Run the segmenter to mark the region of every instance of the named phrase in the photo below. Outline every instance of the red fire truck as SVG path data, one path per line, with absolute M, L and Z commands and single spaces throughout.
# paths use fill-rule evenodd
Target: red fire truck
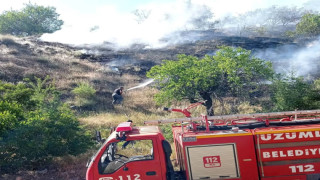
M 189 107 L 185 109 L 165 109 L 171 111 L 183 112 L 188 117 L 184 118 L 150 121 L 144 124 L 154 124 L 173 123 L 172 129 L 173 133 L 174 153 L 170 144 L 164 137 L 158 126 L 146 126 L 136 127 L 130 122 L 121 123 L 103 144 L 98 151 L 87 164 L 86 180 L 156 180 L 201 179 L 268 180 L 320 180 L 320 110 L 249 114 L 236 115 L 191 117 Z M 175 163 L 170 160 L 170 156 L 175 156 Z

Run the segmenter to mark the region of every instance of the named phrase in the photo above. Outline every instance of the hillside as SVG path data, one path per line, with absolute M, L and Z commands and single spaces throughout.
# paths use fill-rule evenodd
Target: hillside
M 53 43 L 41 41 L 35 38 L 20 38 L 5 36 L 0 36 L 0 80 L 11 82 L 18 82 L 26 78 L 31 78 L 38 77 L 43 78 L 48 75 L 54 80 L 57 86 L 63 93 L 63 98 L 67 101 L 72 101 L 71 90 L 77 86 L 80 82 L 88 82 L 93 85 L 97 92 L 97 105 L 90 110 L 97 110 L 110 109 L 111 94 L 114 89 L 119 86 L 132 87 L 146 80 L 145 74 L 153 65 L 160 64 L 163 59 L 176 59 L 176 54 L 184 54 L 202 57 L 207 54 L 211 55 L 222 45 L 241 47 L 250 50 L 260 58 L 274 61 L 274 69 L 281 69 L 282 66 L 286 67 L 290 66 L 291 57 L 283 57 L 285 53 L 291 54 L 307 44 L 307 42 L 296 42 L 289 39 L 265 37 L 244 37 L 217 35 L 210 31 L 191 31 L 179 34 L 179 38 L 190 38 L 178 43 L 169 45 L 165 47 L 154 49 L 142 44 L 136 44 L 124 49 L 114 49 L 114 45 L 110 43 L 95 46 L 91 45 L 80 46 L 76 47 L 59 43 Z M 317 76 L 317 71 L 313 71 L 313 76 Z M 195 36 L 198 38 L 189 39 Z
M 95 88 L 98 94 L 101 98 L 99 104 L 110 101 L 111 92 L 117 87 L 121 85 L 128 88 L 137 84 L 145 79 L 145 74 L 153 65 L 158 64 L 164 59 L 175 59 L 177 54 L 186 54 L 201 57 L 205 55 L 214 53 L 218 46 L 223 45 L 239 46 L 248 49 L 259 49 L 279 46 L 285 44 L 292 43 L 287 40 L 275 38 L 256 38 L 216 36 L 211 39 L 201 40 L 181 44 L 171 45 L 167 47 L 158 49 L 148 49 L 141 45 L 137 45 L 127 49 L 115 50 L 103 46 L 89 47 L 75 47 L 58 43 L 52 43 L 40 41 L 34 38 L 20 38 L 5 36 L 0 37 L 0 80 L 11 82 L 18 82 L 26 78 L 38 77 L 43 78 L 48 75 L 55 80 L 58 89 L 62 90 L 66 98 L 71 97 L 70 91 L 80 82 L 90 82 Z
M 23 80 L 25 78 L 33 79 L 35 77 L 43 78 L 48 75 L 53 79 L 54 79 L 58 89 L 63 92 L 63 96 L 66 100 L 72 97 L 71 90 L 81 82 L 89 82 L 97 91 L 98 98 L 97 99 L 99 106 L 111 101 L 111 92 L 117 87 L 121 85 L 133 85 L 138 83 L 141 79 L 139 76 L 126 74 L 120 74 L 107 67 L 101 66 L 100 62 L 94 62 L 81 58 L 82 56 L 81 49 L 66 45 L 57 43 L 51 43 L 39 41 L 33 38 L 19 38 L 6 36 L 2 36 L 0 39 L 0 80 L 8 82 L 16 83 Z M 105 109 L 106 107 L 100 106 Z
M 186 40 L 182 42 L 175 44 L 169 44 L 168 46 L 161 48 L 153 49 L 145 45 L 140 45 L 136 44 L 131 46 L 130 48 L 122 49 L 115 51 L 110 48 L 110 44 L 107 44 L 100 46 L 83 47 L 83 48 L 87 54 L 82 54 L 81 58 L 90 60 L 90 61 L 106 63 L 108 65 L 114 66 L 118 64 L 120 65 L 127 61 L 131 65 L 148 65 L 159 64 L 164 59 L 176 59 L 176 54 L 184 54 L 202 57 L 207 54 L 213 54 L 217 50 L 219 46 L 233 46 L 255 51 L 270 48 L 275 48 L 286 45 L 300 46 L 299 43 L 296 43 L 292 40 L 280 38 L 260 37 L 249 37 L 227 36 L 214 36 L 212 35 L 203 37 L 197 40 Z M 203 34 L 201 33 L 207 34 L 208 32 L 203 32 L 201 31 L 197 33 Z M 190 34 L 184 34 L 186 38 Z M 213 34 L 215 33 L 208 31 Z

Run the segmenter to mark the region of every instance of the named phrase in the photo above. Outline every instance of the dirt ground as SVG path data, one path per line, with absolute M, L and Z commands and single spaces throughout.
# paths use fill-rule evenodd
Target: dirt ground
M 17 173 L 12 175 L 8 175 L 8 174 L 0 176 L 0 180 L 85 180 L 86 170 L 86 165 L 87 161 L 92 154 L 87 153 L 76 157 L 64 157 L 60 160 L 55 160 L 53 164 L 45 169 L 40 171 L 20 171 Z

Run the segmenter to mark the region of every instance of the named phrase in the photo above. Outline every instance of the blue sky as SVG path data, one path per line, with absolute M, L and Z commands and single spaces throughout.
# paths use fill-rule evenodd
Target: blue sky
M 215 18 L 220 18 L 229 15 L 236 15 L 251 10 L 268 7 L 272 5 L 283 6 L 296 6 L 301 7 L 308 2 L 317 2 L 320 0 L 227 0 L 0 0 L 0 12 L 11 9 L 21 9 L 24 3 L 28 3 L 30 1 L 39 5 L 50 6 L 56 7 L 61 19 L 65 22 L 61 30 L 52 34 L 45 34 L 42 38 L 48 41 L 55 41 L 72 44 L 84 44 L 101 43 L 105 41 L 114 42 L 121 46 L 136 42 L 143 42 L 156 45 L 161 38 L 175 31 L 185 28 L 188 19 L 199 13 L 196 8 L 190 9 L 185 7 L 186 2 L 190 2 L 195 7 L 204 4 L 211 8 Z M 143 9 L 150 10 L 152 13 L 148 20 L 142 24 L 138 24 L 132 11 L 136 9 Z M 99 27 L 95 32 L 89 31 L 93 27 Z M 171 19 L 165 19 L 170 15 Z

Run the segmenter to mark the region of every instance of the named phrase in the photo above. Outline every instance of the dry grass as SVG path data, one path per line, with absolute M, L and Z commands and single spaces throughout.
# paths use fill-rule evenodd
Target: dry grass
M 57 88 L 63 92 L 63 97 L 66 102 L 72 102 L 72 96 L 70 92 L 79 82 L 88 82 L 93 85 L 97 92 L 98 99 L 97 106 L 101 106 L 103 110 L 111 108 L 109 105 L 111 101 L 111 94 L 114 89 L 119 86 L 130 86 L 141 80 L 139 76 L 133 76 L 124 74 L 123 76 L 115 72 L 109 72 L 99 71 L 102 66 L 98 63 L 92 62 L 83 59 L 79 59 L 79 51 L 68 46 L 56 43 L 47 43 L 25 38 L 18 38 L 11 36 L 0 36 L 0 80 L 15 83 L 21 81 L 26 77 L 32 79 L 35 77 L 45 78 L 48 74 L 55 81 Z
M 167 112 L 163 111 L 163 106 L 157 106 L 153 98 L 153 96 L 159 91 L 155 89 L 150 87 L 143 87 L 126 92 L 123 96 L 124 98 L 123 105 L 116 105 L 113 109 L 109 109 L 109 111 L 85 117 L 79 119 L 81 123 L 91 128 L 100 128 L 102 127 L 107 128 L 119 125 L 119 123 L 127 121 L 129 119 L 133 120 L 135 125 L 143 125 L 145 120 L 146 121 L 164 119 L 175 118 L 180 117 L 184 117 L 181 113 L 173 112 Z M 198 106 L 190 110 L 193 116 L 200 116 L 201 114 L 205 114 L 206 111 L 204 106 Z M 171 107 L 178 108 L 185 108 L 191 104 L 187 102 L 179 102 Z
M 73 71 L 86 72 L 96 71 L 98 67 L 96 64 L 83 60 L 78 59 L 73 56 L 72 50 L 67 47 L 62 47 L 58 45 L 52 43 L 52 45 L 41 44 L 37 44 L 37 42 L 31 41 L 25 39 L 12 37 L 13 36 L 0 36 L 0 45 L 1 47 L 0 54 L 2 58 L 0 59 L 1 63 L 6 61 L 29 69 L 29 71 L 24 74 L 37 74 L 41 68 L 43 74 L 55 76 L 54 72 L 48 72 L 51 70 L 59 74 L 64 75 L 64 77 L 69 77 Z M 75 62 L 77 63 L 75 66 Z
M 6 35 L 0 34 L 0 40 L 2 44 L 8 45 L 15 44 L 18 39 L 19 38 L 17 38 L 14 36 L 10 35 Z
M 215 115 L 219 115 L 236 114 L 247 114 L 256 113 L 262 111 L 262 107 L 259 105 L 251 105 L 250 102 L 247 101 L 243 102 L 241 101 L 237 98 L 224 98 L 223 103 L 222 105 L 221 102 L 217 100 L 214 101 L 214 109 Z M 262 102 L 262 99 L 261 100 Z
M 244 103 L 241 103 L 238 107 L 239 114 L 250 114 L 255 113 L 261 111 L 262 111 L 262 107 L 260 106 L 254 106 L 249 104 L 251 103 L 247 102 L 242 102 Z

